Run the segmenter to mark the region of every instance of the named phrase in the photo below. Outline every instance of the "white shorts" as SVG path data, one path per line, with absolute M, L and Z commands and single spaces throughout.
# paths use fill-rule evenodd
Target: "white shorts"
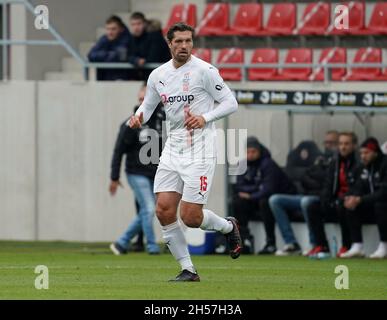
M 182 200 L 187 202 L 201 204 L 206 204 L 208 199 L 209 193 L 213 180 L 216 162 L 216 158 L 192 159 L 193 158 L 161 156 L 154 182 L 154 193 L 173 191 L 182 194 Z

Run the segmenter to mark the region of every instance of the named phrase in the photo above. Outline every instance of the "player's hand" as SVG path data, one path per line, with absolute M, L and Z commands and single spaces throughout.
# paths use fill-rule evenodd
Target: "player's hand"
M 127 124 L 130 128 L 134 129 L 136 128 L 140 128 L 142 126 L 143 118 L 143 112 L 142 112 L 138 115 L 140 116 L 132 115 L 130 118 Z
M 119 187 L 123 188 L 123 186 L 120 181 L 111 181 L 109 188 L 109 191 L 112 197 L 113 196 L 116 194 L 118 187 Z
M 189 110 L 187 113 L 187 117 L 184 124 L 189 130 L 193 129 L 197 129 L 202 128 L 205 126 L 206 122 L 203 116 L 199 115 L 200 116 L 192 115 Z

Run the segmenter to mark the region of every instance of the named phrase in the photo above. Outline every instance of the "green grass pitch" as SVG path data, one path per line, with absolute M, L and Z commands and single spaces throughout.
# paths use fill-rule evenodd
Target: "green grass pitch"
M 238 260 L 233 260 L 227 256 L 192 256 L 201 277 L 201 283 L 168 283 L 168 279 L 175 276 L 180 270 L 170 254 L 162 254 L 158 256 L 151 256 L 144 253 L 133 253 L 123 256 L 113 256 L 108 249 L 108 244 L 102 244 L 54 242 L 19 242 L 1 241 L 0 246 L 0 299 L 387 299 L 387 260 L 373 261 L 366 259 L 346 260 L 332 259 L 316 261 L 301 257 L 281 257 L 241 256 Z M 346 265 L 349 270 L 349 290 L 336 290 L 334 283 L 337 276 L 334 272 L 336 265 Z M 46 265 L 49 269 L 49 290 L 36 290 L 34 284 L 37 275 L 34 270 L 37 265 Z

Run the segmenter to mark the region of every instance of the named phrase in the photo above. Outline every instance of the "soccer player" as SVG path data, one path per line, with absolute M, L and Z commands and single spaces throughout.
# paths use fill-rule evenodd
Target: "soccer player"
M 213 178 L 216 162 L 216 148 L 215 121 L 237 111 L 237 102 L 231 91 L 224 82 L 216 68 L 191 54 L 193 46 L 194 29 L 190 26 L 183 23 L 177 23 L 170 28 L 167 34 L 168 43 L 172 56 L 171 60 L 154 70 L 149 77 L 145 99 L 137 111 L 128 121 L 128 125 L 133 128 L 137 128 L 147 122 L 160 100 L 164 103 L 167 122 L 169 126 L 169 135 L 162 153 L 155 178 L 154 191 L 157 195 L 156 214 L 162 226 L 163 238 L 173 256 L 179 263 L 182 270 L 172 281 L 200 281 L 200 277 L 194 267 L 189 254 L 186 240 L 177 216 L 177 209 L 180 202 L 180 215 L 182 220 L 187 227 L 219 231 L 225 235 L 230 249 L 230 256 L 234 259 L 239 257 L 242 247 L 238 222 L 234 217 L 223 218 L 208 209 L 202 209 L 207 202 Z M 214 100 L 220 103 L 214 109 Z

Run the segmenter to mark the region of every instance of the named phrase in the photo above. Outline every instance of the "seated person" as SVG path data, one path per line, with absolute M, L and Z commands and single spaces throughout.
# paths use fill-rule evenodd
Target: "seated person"
M 346 217 L 346 210 L 344 207 L 344 199 L 350 188 L 354 185 L 357 172 L 359 168 L 359 162 L 356 155 L 357 137 L 353 132 L 341 132 L 339 135 L 338 154 L 331 162 L 327 170 L 323 183 L 323 187 L 320 196 L 320 202 L 310 204 L 307 211 L 308 217 L 308 224 L 315 238 L 316 246 L 310 253 L 309 257 L 321 259 L 331 257 L 331 256 L 324 228 L 324 222 L 328 220 L 338 220 L 340 226 L 342 237 L 342 246 L 337 254 L 338 258 L 349 249 L 351 245 L 350 233 Z
M 148 25 L 148 22 L 145 17 L 141 12 L 135 12 L 131 15 L 129 25 L 131 36 L 129 44 L 128 61 L 138 68 L 130 70 L 130 79 L 142 81 L 147 79 L 152 70 L 153 69 L 143 69 L 142 67 L 147 63 L 164 63 L 171 59 L 170 51 L 167 42 L 166 42 L 161 30 L 156 30 L 154 21 Z
M 365 140 L 361 146 L 360 151 L 362 166 L 359 171 L 355 185 L 350 191 L 348 196 L 345 198 L 344 205 L 347 210 L 347 217 L 352 241 L 352 245 L 349 251 L 341 255 L 342 258 L 364 257 L 361 228 L 362 223 L 370 219 L 372 215 L 376 218 L 376 222 L 378 227 L 380 238 L 380 243 L 376 251 L 370 255 L 370 258 L 378 259 L 387 258 L 387 156 L 383 154 L 379 146 L 378 140 L 372 137 Z
M 308 168 L 304 174 L 301 180 L 302 187 L 305 193 L 300 195 L 294 195 L 274 194 L 269 199 L 269 205 L 274 215 L 285 243 L 283 250 L 278 250 L 275 255 L 282 256 L 301 253 L 301 249 L 297 241 L 290 223 L 289 215 L 300 210 L 306 222 L 308 222 L 307 212 L 309 205 L 320 201 L 319 196 L 327 169 L 337 148 L 338 138 L 338 131 L 328 131 L 325 136 L 324 145 L 325 149 L 325 153 L 317 158 L 314 165 Z M 316 245 L 314 236 L 309 228 L 309 238 L 313 249 Z
M 235 217 L 239 220 L 241 236 L 243 241 L 249 237 L 248 223 L 257 211 L 263 221 L 266 234 L 266 244 L 259 254 L 272 254 L 276 251 L 275 234 L 275 220 L 268 204 L 268 200 L 271 195 L 276 193 L 287 194 L 296 194 L 296 188 L 277 164 L 271 157 L 270 152 L 254 137 L 247 138 L 247 169 L 244 174 L 237 177 L 236 190 L 233 204 Z
M 131 37 L 129 31 L 121 19 L 116 16 L 112 16 L 106 20 L 105 29 L 106 34 L 100 38 L 96 44 L 91 50 L 88 55 L 89 62 L 109 63 L 116 62 L 124 63 L 128 61 L 128 50 L 129 42 Z M 97 69 L 97 80 L 100 81 L 129 80 L 129 74 L 128 69 L 103 69 Z

